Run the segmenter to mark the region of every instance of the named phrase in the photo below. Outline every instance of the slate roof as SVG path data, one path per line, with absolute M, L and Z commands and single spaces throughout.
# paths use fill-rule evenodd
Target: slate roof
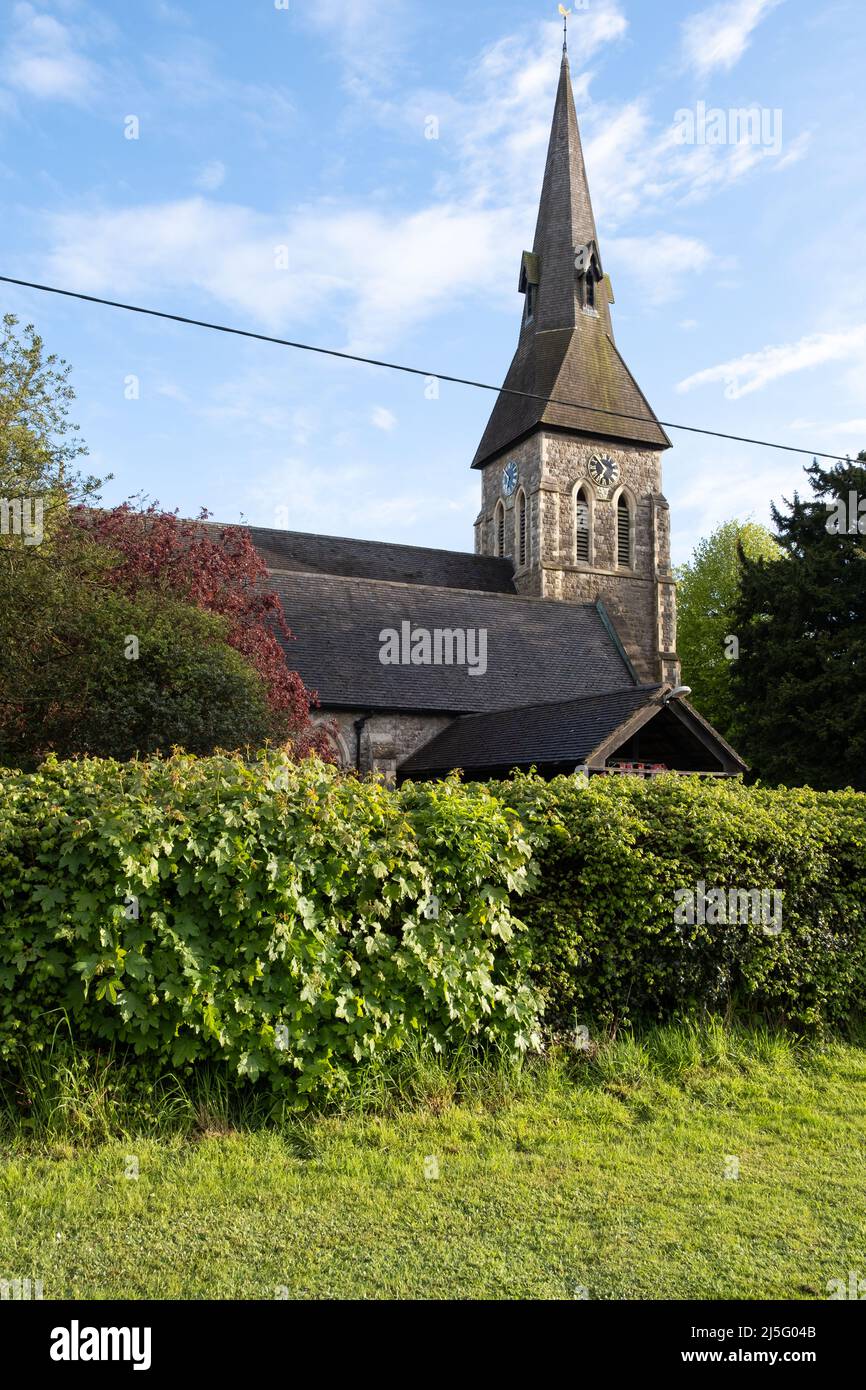
M 474 713 L 584 696 L 635 684 L 625 659 L 595 606 L 490 593 L 329 575 L 277 571 L 269 576 L 268 585 L 278 593 L 295 640 L 286 645 L 287 660 L 325 707 Z M 380 632 L 388 628 L 400 631 L 405 620 L 414 628 L 487 630 L 486 673 L 471 675 L 466 665 L 384 665 L 380 660 Z
M 515 593 L 511 559 L 476 555 L 472 553 L 272 529 L 242 524 L 249 532 L 255 547 L 270 570 L 351 577 L 497 593 Z M 209 529 L 221 531 L 225 524 L 207 523 Z
M 665 448 L 671 444 L 601 321 L 583 314 L 572 328 L 553 329 L 522 337 L 505 379 L 504 387 L 531 395 L 498 395 L 471 467 L 478 468 L 538 427 L 565 428 L 613 440 Z M 550 399 L 581 402 L 593 410 L 553 403 Z M 620 415 L 602 414 L 606 410 L 624 413 Z
M 522 319 L 518 347 L 503 384 L 510 390 L 534 393 L 540 400 L 505 394 L 498 396 L 472 465 L 479 467 L 540 426 L 568 428 L 605 438 L 666 449 L 671 443 L 615 346 L 609 306 L 612 296 L 607 276 L 596 285 L 595 314 L 583 310 L 574 260 L 575 250 L 591 242 L 598 243 L 576 115 L 567 56 L 563 55 L 532 253 L 524 253 L 523 266 L 530 256 L 538 286 L 533 319 Z M 546 404 L 550 396 L 595 407 L 596 411 Z M 621 413 L 606 416 L 601 410 Z
M 622 688 L 582 698 L 553 703 L 537 704 L 495 712 L 460 717 L 401 764 L 400 774 L 449 770 L 455 767 L 472 768 L 539 765 L 566 762 L 580 763 L 640 709 L 656 700 L 661 685 Z

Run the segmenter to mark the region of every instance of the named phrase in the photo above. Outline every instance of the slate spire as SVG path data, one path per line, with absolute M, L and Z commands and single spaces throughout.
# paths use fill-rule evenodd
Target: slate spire
M 522 253 L 518 288 L 524 296 L 524 309 L 517 349 L 503 386 L 544 397 L 538 400 L 506 394 L 499 395 L 472 465 L 480 467 L 538 428 L 551 427 L 664 449 L 671 444 L 614 345 L 610 311 L 613 294 L 602 264 L 573 95 L 567 51 L 564 45 L 532 251 Z M 549 396 L 621 414 L 607 415 L 583 408 L 547 404 Z
M 538 285 L 537 304 L 533 327 L 535 331 L 572 326 L 581 310 L 579 279 L 575 272 L 575 251 L 590 244 L 598 251 L 598 242 L 575 107 L 567 52 L 563 50 L 559 79 L 532 251 L 545 270 Z M 606 296 L 600 296 L 599 312 L 604 310 L 609 332 L 610 326 Z

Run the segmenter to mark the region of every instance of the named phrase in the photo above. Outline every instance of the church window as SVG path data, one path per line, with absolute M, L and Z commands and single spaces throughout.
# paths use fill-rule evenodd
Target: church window
M 595 304 L 595 282 L 591 267 L 587 269 L 585 277 L 585 307 L 590 308 L 594 308 Z
M 590 515 L 589 504 L 582 489 L 576 494 L 575 505 L 575 558 L 578 563 L 588 563 L 590 559 Z
M 525 566 L 528 561 L 527 526 L 527 510 L 525 493 L 521 490 L 517 499 L 518 560 L 519 567 Z
M 534 313 L 535 285 L 531 282 L 527 281 L 525 294 L 526 316 L 527 321 L 532 320 Z
M 502 502 L 498 502 L 495 510 L 494 525 L 494 553 L 498 556 L 504 556 L 505 552 L 505 511 Z
M 621 492 L 617 504 L 617 562 L 619 567 L 626 568 L 633 568 L 631 513 L 626 495 Z

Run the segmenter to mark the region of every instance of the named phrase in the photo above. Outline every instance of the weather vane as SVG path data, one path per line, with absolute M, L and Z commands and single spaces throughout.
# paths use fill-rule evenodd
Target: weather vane
M 563 19 L 563 53 L 567 52 L 567 18 L 571 11 L 572 10 L 566 8 L 560 3 L 558 6 L 558 10 Z

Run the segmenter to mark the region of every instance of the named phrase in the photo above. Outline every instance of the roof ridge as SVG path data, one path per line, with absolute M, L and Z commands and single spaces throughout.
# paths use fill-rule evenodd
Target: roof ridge
M 566 705 L 587 703 L 591 701 L 609 699 L 615 695 L 626 693 L 634 693 L 650 695 L 664 688 L 663 683 L 616 686 L 608 690 L 586 695 L 568 697 L 551 701 L 532 701 L 519 705 L 499 707 L 457 715 L 458 720 L 483 718 L 531 709 L 550 709 Z
M 496 564 L 508 563 L 508 557 L 487 556 L 471 551 L 454 550 L 441 547 L 420 546 L 411 543 L 382 541 L 356 537 L 290 530 L 263 526 L 253 522 L 223 522 L 206 521 L 199 524 L 220 528 L 237 528 L 250 530 L 263 531 L 275 536 L 290 537 L 294 536 L 317 540 L 349 542 L 356 544 L 413 550 L 429 554 L 458 556 L 483 561 L 492 561 Z

